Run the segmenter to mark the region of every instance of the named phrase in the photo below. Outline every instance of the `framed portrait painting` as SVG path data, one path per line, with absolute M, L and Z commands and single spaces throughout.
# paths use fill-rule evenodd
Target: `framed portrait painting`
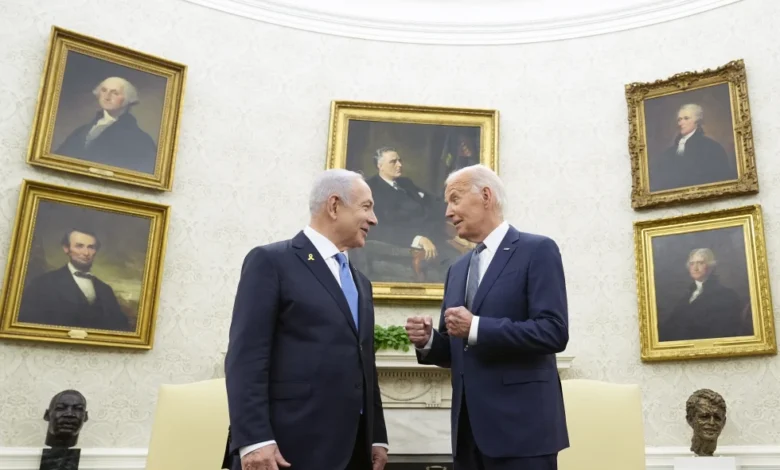
M 187 66 L 56 27 L 52 31 L 38 101 L 27 159 L 29 164 L 160 190 L 172 190 L 177 141 Z
M 633 83 L 625 86 L 629 115 L 629 145 L 632 173 L 632 207 L 636 209 L 757 192 L 759 187 L 755 159 L 745 66 L 741 59 L 717 68 L 700 72 L 685 72 L 651 83 Z
M 646 361 L 743 356 L 776 353 L 776 342 L 761 207 L 756 205 L 656 220 L 634 222 L 640 324 L 641 358 Z
M 372 280 L 375 299 L 418 300 L 442 300 L 446 271 L 455 259 L 472 248 L 472 244 L 458 237 L 454 228 L 445 217 L 444 182 L 449 173 L 463 167 L 480 163 L 498 171 L 498 111 L 491 110 L 435 107 L 344 101 L 332 102 L 326 168 L 344 168 L 364 174 L 373 196 L 378 224 L 369 231 L 365 247 L 350 251 L 350 260 Z
M 169 216 L 168 206 L 25 180 L 22 185 L 15 226 L 13 232 L 0 305 L 0 337 L 7 338 L 145 349 L 151 349 L 160 287 Z

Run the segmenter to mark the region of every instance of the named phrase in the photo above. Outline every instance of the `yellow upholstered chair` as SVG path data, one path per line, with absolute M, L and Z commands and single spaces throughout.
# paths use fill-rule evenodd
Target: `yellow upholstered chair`
M 148 451 L 146 470 L 219 470 L 223 461 L 229 423 L 227 396 L 224 379 L 221 378 L 180 385 L 164 385 L 160 387 Z
M 565 405 L 570 446 L 559 454 L 559 470 L 646 470 L 642 404 L 640 388 L 635 384 L 615 384 L 591 380 L 573 379 L 561 381 Z

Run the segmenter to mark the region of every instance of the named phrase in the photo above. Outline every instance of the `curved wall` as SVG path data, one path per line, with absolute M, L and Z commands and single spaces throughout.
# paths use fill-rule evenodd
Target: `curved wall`
M 577 357 L 565 376 L 642 384 L 649 446 L 686 445 L 690 434 L 683 417 L 684 401 L 695 388 L 708 387 L 722 392 L 730 407 L 722 445 L 769 444 L 778 441 L 780 359 L 773 357 L 647 365 L 640 363 L 632 230 L 632 221 L 756 202 L 763 204 L 771 274 L 780 264 L 780 162 L 776 157 L 780 141 L 776 25 L 780 4 L 772 0 L 747 0 L 682 20 L 617 33 L 565 41 L 521 45 L 465 47 L 376 42 L 298 31 L 221 13 L 180 0 L 68 1 L 24 0 L 0 5 L 0 96 L 0 253 L 7 253 L 21 179 L 29 178 L 163 202 L 173 207 L 154 350 L 142 353 L 0 341 L 0 446 L 40 446 L 44 435 L 43 408 L 53 393 L 67 387 L 80 388 L 90 400 L 90 420 L 79 444 L 83 447 L 146 447 L 158 384 L 212 378 L 227 340 L 230 311 L 243 256 L 254 245 L 294 235 L 307 221 L 306 192 L 291 188 L 306 188 L 324 165 L 330 99 L 342 99 L 488 108 L 500 110 L 500 171 L 509 188 L 508 219 L 520 229 L 550 235 L 561 244 L 568 281 L 572 337 L 567 353 Z M 188 64 L 189 70 L 173 193 L 159 195 L 31 168 L 24 160 L 50 25 L 54 24 Z M 627 113 L 622 86 L 632 81 L 650 81 L 684 71 L 714 67 L 740 57 L 747 63 L 761 193 L 757 196 L 641 213 L 630 210 L 630 167 L 627 148 Z M 436 309 L 379 308 L 380 322 L 400 324 L 411 313 L 439 314 Z M 772 281 L 776 299 L 780 297 L 780 283 Z

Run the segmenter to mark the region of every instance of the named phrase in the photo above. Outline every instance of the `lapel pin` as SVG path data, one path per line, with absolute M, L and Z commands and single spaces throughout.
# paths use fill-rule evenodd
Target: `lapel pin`
M 313 254 L 309 253 L 311 254 L 308 254 L 308 261 L 314 261 L 314 259 Z
M 509 248 L 508 247 L 504 247 L 503 250 L 505 251 L 509 251 Z

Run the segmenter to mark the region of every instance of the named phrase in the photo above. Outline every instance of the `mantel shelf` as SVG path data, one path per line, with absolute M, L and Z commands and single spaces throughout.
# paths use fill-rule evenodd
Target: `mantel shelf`
M 443 370 L 435 366 L 418 364 L 416 357 L 413 351 L 405 352 L 397 351 L 379 350 L 376 355 L 376 365 L 379 370 L 402 370 L 417 371 L 432 370 L 430 371 Z M 570 369 L 575 356 L 568 355 L 557 355 L 556 357 L 558 370 Z

